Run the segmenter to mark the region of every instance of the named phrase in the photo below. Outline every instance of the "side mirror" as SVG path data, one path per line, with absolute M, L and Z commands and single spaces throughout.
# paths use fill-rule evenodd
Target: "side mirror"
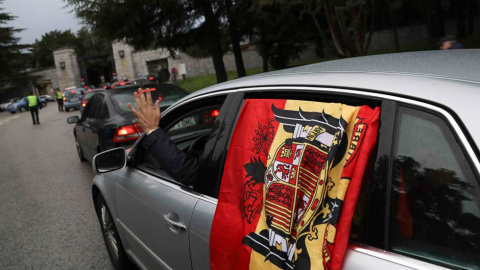
M 77 116 L 72 116 L 67 118 L 67 122 L 70 124 L 78 123 L 80 120 L 81 119 Z
M 98 154 L 93 157 L 92 167 L 95 174 L 100 174 L 109 172 L 117 170 L 126 167 L 127 158 L 125 149 L 120 147 L 103 152 Z

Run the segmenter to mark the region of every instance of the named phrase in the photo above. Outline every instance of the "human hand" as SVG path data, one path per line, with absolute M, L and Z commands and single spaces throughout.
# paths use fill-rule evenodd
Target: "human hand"
M 152 102 L 151 93 L 147 87 L 146 94 L 146 98 L 141 88 L 139 88 L 137 92 L 134 92 L 134 96 L 138 111 L 128 102 L 128 106 L 133 113 L 137 118 L 138 122 L 143 129 L 146 134 L 149 135 L 151 131 L 157 129 L 161 116 L 159 104 L 159 99 L 155 103 L 155 107 L 152 106 Z

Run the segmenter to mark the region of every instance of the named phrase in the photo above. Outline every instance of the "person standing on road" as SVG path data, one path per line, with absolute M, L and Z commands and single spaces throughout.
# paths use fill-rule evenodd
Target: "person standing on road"
M 58 108 L 59 112 L 64 111 L 63 102 L 63 97 L 61 93 L 59 88 L 56 88 L 55 90 L 55 94 L 58 105 Z
M 33 125 L 40 124 L 39 119 L 39 105 L 41 109 L 41 107 L 40 102 L 37 96 L 31 91 L 29 96 L 27 96 L 27 105 L 28 109 L 30 112 L 32 117 Z

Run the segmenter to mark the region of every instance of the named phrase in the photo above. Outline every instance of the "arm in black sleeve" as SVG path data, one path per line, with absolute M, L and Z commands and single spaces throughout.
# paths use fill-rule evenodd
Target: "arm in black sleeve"
M 183 184 L 188 185 L 193 184 L 196 180 L 198 168 L 199 167 L 197 159 L 187 157 L 187 154 L 179 150 L 177 146 L 173 143 L 168 135 L 162 129 L 158 128 L 143 140 L 142 144 L 145 148 L 161 165 L 165 171 L 177 181 Z

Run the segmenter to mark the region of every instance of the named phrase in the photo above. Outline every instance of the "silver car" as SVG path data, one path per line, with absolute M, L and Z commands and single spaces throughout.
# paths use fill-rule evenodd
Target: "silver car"
M 364 179 L 352 224 L 349 244 L 343 264 L 343 269 L 480 269 L 480 153 L 478 147 L 480 143 L 480 50 L 420 52 L 363 57 L 327 62 L 244 78 L 213 86 L 189 95 L 176 103 L 163 113 L 160 125 L 171 137 L 179 149 L 199 157 L 200 167 L 197 184 L 190 186 L 180 184 L 170 177 L 143 147 L 141 137 L 127 154 L 124 149 L 114 149 L 97 155 L 92 165 L 96 173 L 92 190 L 93 198 L 108 252 L 114 267 L 121 268 L 134 264 L 143 269 L 210 269 L 209 239 L 212 222 L 217 203 L 217 197 L 230 140 L 243 102 L 247 99 L 294 99 L 345 103 L 355 105 L 363 104 L 381 107 L 379 138 Z M 198 121 L 211 112 L 216 121 Z M 206 134 L 210 134 L 208 142 L 198 143 Z M 408 186 L 400 187 L 400 177 Z M 409 209 L 405 219 L 405 209 Z

